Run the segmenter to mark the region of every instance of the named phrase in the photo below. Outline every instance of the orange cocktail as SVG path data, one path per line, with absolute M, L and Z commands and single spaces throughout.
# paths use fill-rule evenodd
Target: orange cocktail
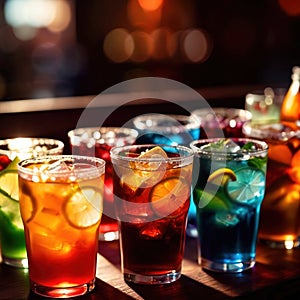
M 50 297 L 71 297 L 84 294 L 94 288 L 98 242 L 98 231 L 102 213 L 104 172 L 105 162 L 97 157 L 66 156 L 54 156 L 24 160 L 19 165 L 19 184 L 21 216 L 24 224 L 26 244 L 28 254 L 29 270 L 31 289 L 38 294 Z
M 294 123 L 289 123 L 284 122 L 280 123 L 254 124 L 246 124 L 244 127 L 245 134 L 249 136 L 262 139 L 267 142 L 269 146 L 268 157 L 268 162 L 266 182 L 266 192 L 261 209 L 259 235 L 259 239 L 274 247 L 280 247 L 288 249 L 299 246 L 300 226 L 300 131 Z

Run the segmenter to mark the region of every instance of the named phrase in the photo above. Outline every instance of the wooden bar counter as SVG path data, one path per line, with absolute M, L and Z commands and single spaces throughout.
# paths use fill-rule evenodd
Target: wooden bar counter
M 257 249 L 257 263 L 252 270 L 236 274 L 226 274 L 205 272 L 197 262 L 196 239 L 187 238 L 181 279 L 169 285 L 149 286 L 126 283 L 123 279 L 120 268 L 119 242 L 99 242 L 99 250 L 96 286 L 95 290 L 85 296 L 77 297 L 78 300 L 111 299 L 115 300 L 136 299 L 158 300 L 163 299 L 241 299 L 298 299 L 300 294 L 300 249 L 287 250 L 281 249 L 272 249 L 259 243 Z M 0 299 L 25 299 L 45 299 L 30 292 L 28 280 L 28 271 L 0 264 Z

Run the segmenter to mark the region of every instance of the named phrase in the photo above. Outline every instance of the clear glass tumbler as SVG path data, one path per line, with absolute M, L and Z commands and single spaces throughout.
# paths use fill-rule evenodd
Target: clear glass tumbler
M 258 140 L 238 138 L 217 139 L 201 140 L 192 142 L 191 146 L 194 151 L 200 167 L 198 171 L 194 169 L 194 177 L 198 177 L 194 192 L 194 199 L 197 209 L 197 221 L 199 237 L 199 253 L 198 258 L 202 268 L 219 272 L 241 272 L 253 267 L 255 263 L 257 237 L 261 204 L 264 197 L 268 145 Z
M 294 123 L 282 123 L 270 123 L 260 124 L 246 123 L 243 128 L 245 135 L 254 138 L 263 140 L 268 143 L 269 147 L 267 176 L 266 183 L 266 192 L 264 200 L 262 204 L 260 221 L 259 236 L 259 240 L 267 244 L 272 247 L 289 249 L 300 246 L 300 242 L 299 238 L 300 234 L 300 128 Z
M 66 155 L 40 157 L 23 160 L 18 164 L 20 203 L 21 216 L 24 224 L 26 244 L 28 256 L 30 287 L 33 292 L 40 295 L 53 298 L 68 298 L 85 294 L 94 289 L 98 246 L 98 233 L 103 207 L 104 174 L 105 170 L 105 160 L 93 157 Z
M 119 222 L 122 272 L 126 281 L 143 284 L 164 284 L 173 282 L 181 276 L 181 270 L 185 241 L 187 215 L 190 203 L 190 196 L 192 176 L 193 154 L 192 149 L 182 146 L 160 146 L 152 145 L 135 145 L 112 148 L 111 155 L 114 171 L 114 183 L 115 205 L 116 212 Z

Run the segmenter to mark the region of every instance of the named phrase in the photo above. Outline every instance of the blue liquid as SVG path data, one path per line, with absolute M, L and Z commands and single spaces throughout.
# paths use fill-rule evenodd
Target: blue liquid
M 197 222 L 199 250 L 199 261 L 203 268 L 215 271 L 224 272 L 240 272 L 253 266 L 255 262 L 257 238 L 261 203 L 263 199 L 265 190 L 265 180 L 266 160 L 260 157 L 247 160 L 245 155 L 245 159 L 239 160 L 216 160 L 212 162 L 211 157 L 206 157 L 200 158 L 200 170 L 197 184 L 193 192 L 194 201 L 197 208 Z M 235 178 L 230 178 L 226 181 L 221 182 L 210 179 L 212 174 L 216 174 L 225 168 L 230 169 L 234 174 Z
M 220 265 L 231 264 L 237 265 L 240 263 L 254 261 L 256 254 L 256 245 L 259 217 L 259 207 L 245 206 L 243 207 L 237 206 L 227 211 L 215 211 L 202 209 L 198 211 L 197 219 L 199 234 L 199 240 L 201 251 L 201 258 L 215 263 Z

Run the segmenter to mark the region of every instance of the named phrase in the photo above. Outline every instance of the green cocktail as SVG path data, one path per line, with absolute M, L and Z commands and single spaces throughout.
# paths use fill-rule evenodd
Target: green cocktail
M 64 144 L 59 141 L 51 139 L 33 138 L 14 138 L 14 139 L 0 140 L 0 239 L 2 262 L 15 267 L 27 267 L 28 265 L 25 243 L 24 229 L 20 213 L 18 189 L 18 175 L 17 164 L 22 159 L 40 155 L 57 154 L 61 154 L 63 150 Z

